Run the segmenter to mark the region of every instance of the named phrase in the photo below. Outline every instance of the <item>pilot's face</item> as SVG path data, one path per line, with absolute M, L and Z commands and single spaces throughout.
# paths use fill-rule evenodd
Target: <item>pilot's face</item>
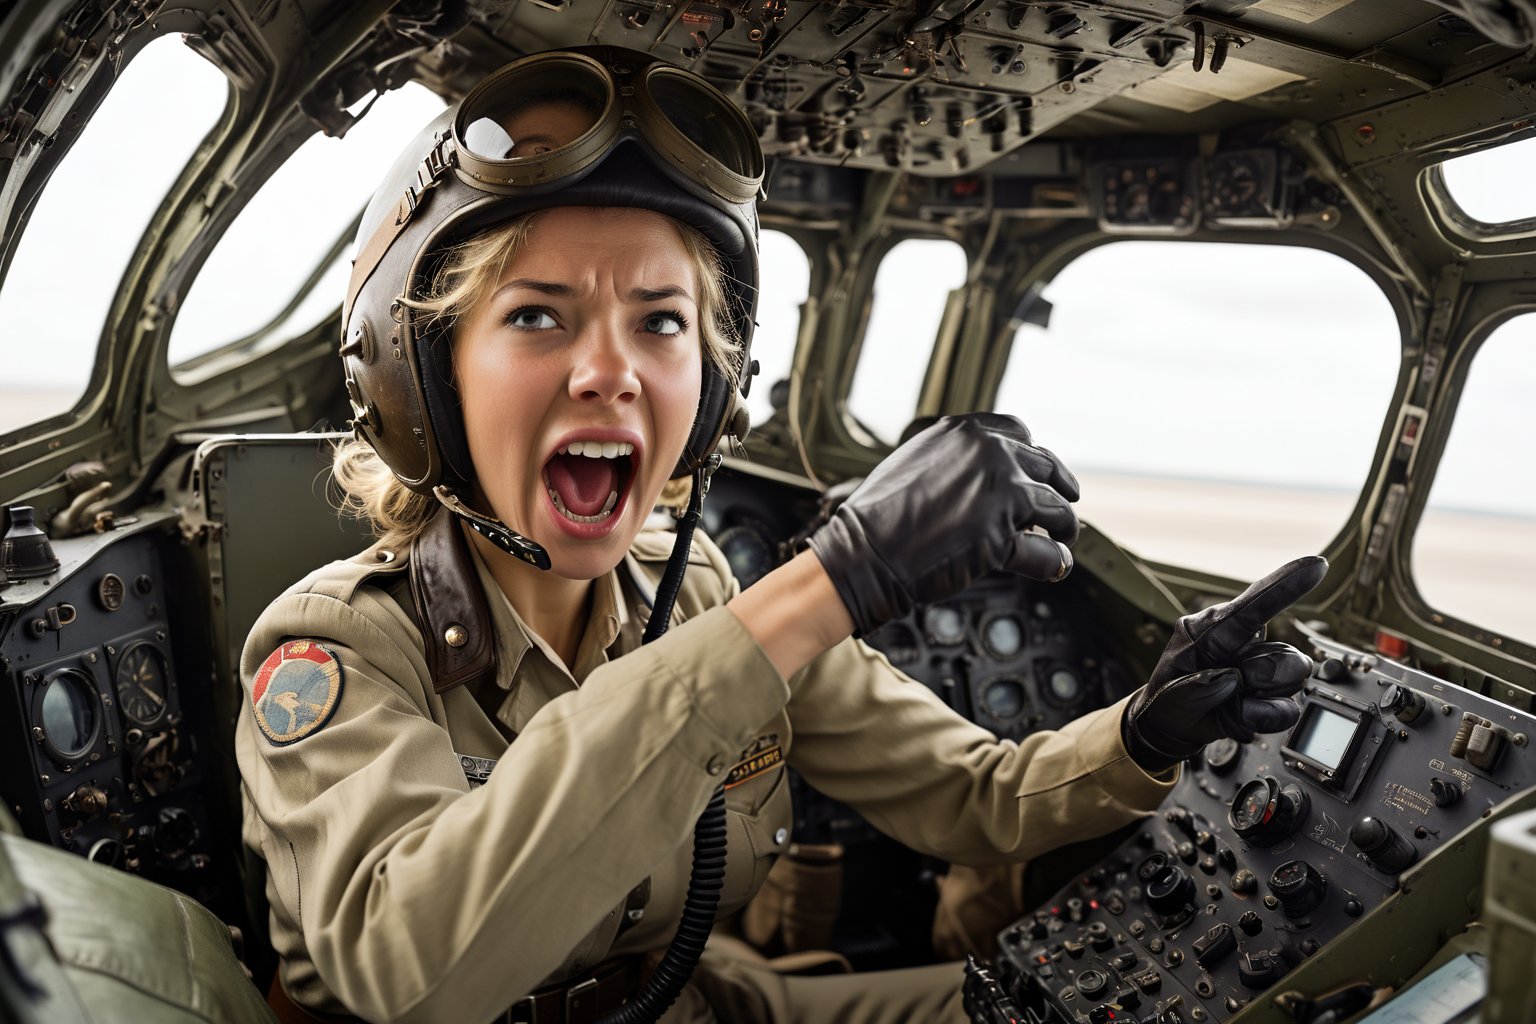
M 702 376 L 698 272 L 673 222 L 659 214 L 644 210 L 572 207 L 547 210 L 535 219 L 524 246 L 508 262 L 490 294 L 461 319 L 456 334 L 454 362 L 471 456 L 480 490 L 499 519 L 548 550 L 554 571 L 571 579 L 590 579 L 609 571 L 623 558 L 682 453 L 696 411 Z

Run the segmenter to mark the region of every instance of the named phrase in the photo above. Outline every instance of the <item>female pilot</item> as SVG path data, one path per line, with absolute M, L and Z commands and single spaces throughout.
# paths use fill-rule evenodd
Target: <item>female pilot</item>
M 756 201 L 764 170 L 755 135 L 743 115 L 701 78 L 633 52 L 593 48 L 529 56 L 492 75 L 425 131 L 391 171 L 364 217 L 344 315 L 342 351 L 358 439 L 338 451 L 335 475 L 381 536 L 367 552 L 316 571 L 268 607 L 246 645 L 237 747 L 245 787 L 245 840 L 266 862 L 273 942 L 283 961 L 272 999 L 290 1019 L 597 1021 L 623 1004 L 632 1020 L 893 1022 L 964 1019 L 954 965 L 862 976 L 787 978 L 709 953 L 688 977 L 711 919 L 743 907 L 790 839 L 785 764 L 911 848 L 958 863 L 1005 863 L 1114 828 L 1159 805 L 1181 760 L 1214 738 L 1285 728 L 1309 662 L 1285 645 L 1250 643 L 1257 629 L 1322 578 L 1321 559 L 1296 561 L 1232 602 L 1184 620 L 1150 683 L 1126 701 L 1015 745 L 964 721 L 852 637 L 1000 568 L 1051 581 L 1069 571 L 1076 480 L 1013 418 L 984 414 L 943 419 L 889 456 L 794 559 L 741 593 L 717 547 L 692 532 L 717 441 L 735 429 L 757 292 Z M 644 529 L 664 486 L 692 485 L 676 533 Z M 720 812 L 699 823 L 701 870 L 688 891 L 696 820 L 723 788 L 724 878 L 708 848 Z

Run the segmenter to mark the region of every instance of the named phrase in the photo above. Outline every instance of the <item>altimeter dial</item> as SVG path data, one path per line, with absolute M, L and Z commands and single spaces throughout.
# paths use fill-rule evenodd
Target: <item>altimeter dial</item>
M 137 641 L 128 647 L 117 665 L 115 684 L 121 709 L 127 719 L 143 728 L 157 725 L 164 717 L 168 708 L 169 679 L 164 656 L 156 647 L 147 641 Z

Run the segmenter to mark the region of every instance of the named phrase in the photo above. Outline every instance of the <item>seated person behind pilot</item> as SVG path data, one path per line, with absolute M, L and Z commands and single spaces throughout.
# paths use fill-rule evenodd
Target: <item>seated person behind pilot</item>
M 757 279 L 755 200 L 763 171 L 755 134 L 737 109 L 701 80 L 635 53 L 596 49 L 529 57 L 486 79 L 403 153 L 365 215 L 345 312 L 343 352 L 359 438 L 338 449 L 337 478 L 381 535 L 368 552 L 316 571 L 269 606 L 246 644 L 237 748 L 245 795 L 245 841 L 266 860 L 273 943 L 283 962 L 271 998 L 291 1020 L 318 1014 L 374 1021 L 596 1020 L 636 994 L 679 925 L 696 819 L 724 782 L 727 858 L 718 916 L 743 907 L 787 844 L 792 820 L 785 765 L 913 849 L 957 863 L 1007 863 L 1116 828 L 1160 804 L 1182 758 L 1214 738 L 1281 728 L 1292 719 L 1307 660 L 1284 646 L 1246 647 L 1256 629 L 1321 578 L 1321 559 L 1296 562 L 1232 604 L 1185 622 L 1151 682 L 1126 701 L 1015 745 L 965 721 L 854 638 L 998 569 L 1052 581 L 1069 571 L 1077 482 L 1015 419 L 986 413 L 942 419 L 891 454 L 793 559 L 741 593 L 718 549 L 703 536 L 641 531 L 668 480 L 692 481 L 695 513 L 711 450 L 734 421 L 739 370 L 747 358 Z M 675 1022 L 964 1020 L 956 965 L 837 977 L 789 977 L 708 951 L 663 1018 Z M 433 136 L 452 124 L 451 147 Z

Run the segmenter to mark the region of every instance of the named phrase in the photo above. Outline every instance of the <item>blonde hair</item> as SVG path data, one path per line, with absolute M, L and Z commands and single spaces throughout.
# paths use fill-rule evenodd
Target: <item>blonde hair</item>
M 522 250 L 541 211 L 534 211 L 483 232 L 449 250 L 438 266 L 425 297 L 401 300 L 412 312 L 417 334 L 434 333 L 434 344 L 451 338 L 457 322 L 492 291 L 508 263 Z M 338 444 L 333 457 L 332 476 L 342 492 L 339 511 L 369 524 L 381 547 L 404 550 L 420 535 L 439 505 L 435 498 L 413 491 L 400 481 L 366 441 L 355 437 Z M 740 346 L 735 337 L 734 317 L 723 282 L 726 269 L 714 248 L 699 230 L 670 218 L 694 266 L 699 283 L 700 332 L 703 356 L 733 384 L 739 376 Z M 679 492 L 686 501 L 687 480 L 670 482 L 663 491 L 662 504 L 674 504 Z

